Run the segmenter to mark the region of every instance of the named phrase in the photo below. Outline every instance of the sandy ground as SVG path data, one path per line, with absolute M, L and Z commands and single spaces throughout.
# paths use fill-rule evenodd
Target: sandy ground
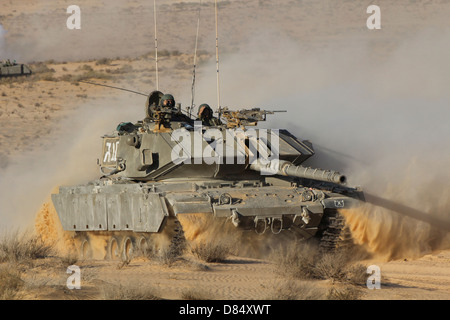
M 448 172 L 440 170 L 449 159 L 447 119 L 449 72 L 447 63 L 450 3 L 446 1 L 378 1 L 382 14 L 382 30 L 367 30 L 367 5 L 357 1 L 232 1 L 220 2 L 220 36 L 222 105 L 286 107 L 292 115 L 277 122 L 319 144 L 317 153 L 326 156 L 324 163 L 352 172 L 351 182 L 391 195 L 433 213 L 449 221 Z M 1 228 L 6 229 L 34 225 L 35 216 L 56 186 L 84 182 L 98 177 L 96 162 L 100 146 L 100 136 L 113 130 L 119 122 L 143 119 L 145 96 L 77 82 L 81 79 L 128 89 L 147 94 L 156 88 L 154 55 L 153 4 L 148 1 L 78 1 L 82 11 L 82 29 L 78 31 L 65 28 L 66 1 L 19 1 L 5 0 L 0 13 L 0 59 L 7 58 L 30 64 L 36 74 L 26 78 L 0 79 L 0 120 Z M 210 299 L 267 299 L 283 279 L 270 260 L 232 256 L 223 263 L 209 264 L 201 271 L 191 260 L 166 268 L 145 259 L 136 259 L 121 268 L 116 261 L 78 261 L 83 276 L 82 290 L 67 290 L 67 265 L 58 257 L 35 262 L 23 271 L 29 286 L 22 294 L 25 299 L 102 299 L 102 286 L 108 282 L 130 287 L 146 285 L 154 288 L 158 296 L 167 299 L 181 299 L 187 290 L 200 289 Z M 362 263 L 381 267 L 381 290 L 363 289 L 362 299 L 450 299 L 450 247 L 447 232 L 428 228 L 425 237 L 420 224 L 403 224 L 390 218 L 368 224 L 378 229 L 373 233 L 353 219 L 356 238 L 375 255 Z M 177 2 L 160 0 L 158 4 L 159 90 L 172 93 L 184 107 L 190 104 L 194 42 L 199 3 L 193 1 Z M 202 1 L 196 95 L 195 103 L 216 104 L 214 12 L 212 1 Z M 377 246 L 376 240 L 387 237 L 390 245 Z M 327 289 L 332 285 L 325 281 L 317 284 Z

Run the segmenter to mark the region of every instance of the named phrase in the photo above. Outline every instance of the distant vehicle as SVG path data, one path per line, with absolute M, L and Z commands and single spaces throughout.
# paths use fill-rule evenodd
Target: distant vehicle
M 14 61 L 15 62 L 10 62 L 10 60 L 5 60 L 7 61 L 2 61 L 0 64 L 0 78 L 2 77 L 21 76 L 25 75 L 25 76 L 33 74 L 31 70 L 27 65 L 23 64 L 19 64 Z

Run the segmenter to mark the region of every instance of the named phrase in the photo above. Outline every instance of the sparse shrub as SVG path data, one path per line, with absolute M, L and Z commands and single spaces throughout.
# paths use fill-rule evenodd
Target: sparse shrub
M 327 295 L 327 299 L 330 300 L 356 300 L 360 298 L 362 294 L 362 291 L 358 288 L 354 286 L 346 286 L 342 287 L 332 287 L 329 291 Z
M 206 262 L 223 262 L 227 258 L 231 251 L 231 247 L 222 241 L 211 241 L 209 242 L 202 242 L 195 245 L 191 247 L 191 252 L 200 259 Z
M 161 299 L 157 296 L 155 289 L 151 287 L 139 286 L 129 286 L 125 287 L 122 285 L 107 284 L 102 287 L 102 295 L 103 299 L 108 300 L 157 300 Z
M 364 284 L 366 276 L 364 266 L 356 264 L 351 251 L 344 250 L 333 252 L 322 252 L 315 246 L 305 244 L 301 245 L 292 244 L 284 249 L 278 251 L 274 258 L 277 266 L 287 275 L 294 278 L 305 279 L 313 279 L 328 280 L 344 282 L 348 282 L 354 284 Z
M 347 268 L 347 282 L 354 285 L 361 286 L 366 286 L 367 284 L 367 280 L 369 275 L 367 273 L 367 267 L 361 264 L 357 263 L 358 264 L 353 264 Z
M 321 252 L 317 247 L 310 245 L 291 244 L 291 245 L 281 250 L 274 256 L 275 263 L 277 267 L 277 271 L 293 279 L 331 280 L 333 286 L 323 298 L 334 300 L 352 300 L 359 299 L 362 293 L 358 286 L 364 285 L 367 278 L 366 269 L 363 265 L 359 264 L 354 260 L 359 256 L 354 254 L 351 249 L 344 249 L 333 252 Z M 278 296 L 287 299 L 291 298 L 296 299 L 300 296 L 297 288 L 287 287 L 279 289 Z M 316 296 L 311 299 L 318 299 Z
M 90 72 L 95 70 L 89 65 L 85 64 L 84 65 L 77 68 L 76 71 L 85 71 Z
M 21 278 L 20 274 L 14 266 L 9 265 L 5 266 L 0 266 L 0 300 L 10 300 L 16 298 L 18 292 L 24 284 L 24 282 Z
M 181 259 L 184 253 L 186 246 L 186 241 L 182 232 L 183 231 L 178 231 L 175 235 L 170 237 L 171 238 L 167 243 L 167 239 L 160 241 L 162 239 L 155 241 L 160 243 L 156 246 L 150 246 L 145 249 L 144 255 L 151 260 L 156 261 L 166 266 L 171 267 L 173 264 Z
M 310 281 L 303 281 L 299 282 L 293 281 L 285 281 L 279 284 L 278 284 L 273 287 L 273 291 L 267 299 L 274 300 L 322 300 L 326 298 L 326 295 L 323 289 L 322 289 L 316 284 Z
M 315 276 L 320 279 L 330 279 L 334 281 L 342 281 L 346 279 L 349 262 L 349 257 L 345 253 L 341 252 L 335 253 L 326 253 L 320 256 L 315 266 Z
M 130 65 L 127 64 L 123 65 L 119 68 L 112 70 L 111 70 L 107 73 L 116 74 L 125 74 L 130 73 L 134 71 L 133 67 Z
M 32 234 L 13 232 L 4 234 L 0 239 L 0 262 L 15 262 L 19 263 L 38 258 L 44 258 L 50 255 L 52 251 L 52 247 L 45 243 L 39 236 Z
M 211 295 L 207 292 L 201 289 L 195 288 L 188 288 L 190 289 L 186 289 L 182 290 L 181 294 L 181 298 L 185 300 L 211 300 Z
M 182 253 L 172 247 L 168 247 L 170 248 L 165 248 L 161 249 L 157 255 L 154 255 L 159 262 L 169 267 L 173 265 L 175 262 L 179 260 L 182 254 Z
M 76 252 L 70 251 L 66 253 L 66 254 L 61 257 L 61 261 L 63 264 L 68 266 L 76 264 L 79 258 L 78 254 Z
M 283 248 L 282 248 L 274 253 L 273 258 L 277 266 L 277 270 L 290 277 L 302 279 L 315 279 L 315 264 L 317 257 L 317 248 L 307 245 L 300 245 L 293 243 Z
M 111 63 L 111 59 L 107 58 L 102 58 L 96 61 L 96 65 L 110 65 Z

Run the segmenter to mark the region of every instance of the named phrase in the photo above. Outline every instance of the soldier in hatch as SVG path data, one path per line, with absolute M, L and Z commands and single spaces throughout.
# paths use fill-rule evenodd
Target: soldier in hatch
M 215 126 L 220 125 L 220 120 L 216 118 L 213 116 L 213 112 L 211 108 L 208 104 L 201 104 L 199 108 L 198 115 L 198 119 L 196 120 L 202 121 L 202 125 L 209 126 Z
M 175 100 L 172 94 L 164 94 L 161 98 L 159 105 L 159 107 L 155 110 L 167 112 L 166 113 L 166 117 L 167 121 L 180 121 L 191 122 L 191 119 L 187 116 L 181 112 L 181 109 L 177 109 L 175 105 Z
M 175 109 L 175 101 L 173 95 L 169 94 L 164 94 L 166 95 L 163 95 L 160 101 L 160 106 L 166 108 L 168 107 L 169 108 Z

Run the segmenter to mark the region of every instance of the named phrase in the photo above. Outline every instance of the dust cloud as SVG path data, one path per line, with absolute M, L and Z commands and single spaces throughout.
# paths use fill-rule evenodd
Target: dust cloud
M 100 177 L 100 172 L 96 164 L 101 151 L 101 136 L 108 133 L 112 133 L 120 122 L 127 121 L 133 122 L 143 119 L 145 99 L 131 94 L 113 96 L 106 99 L 94 100 L 80 107 L 65 119 L 55 125 L 52 138 L 44 147 L 28 152 L 24 152 L 8 165 L 0 170 L 0 188 L 1 218 L 0 229 L 7 229 L 13 226 L 30 227 L 34 221 L 34 215 L 40 210 L 43 203 L 50 201 L 50 193 L 62 185 L 71 185 L 85 183 Z
M 206 243 L 225 247 L 232 253 L 239 256 L 244 256 L 254 258 L 266 258 L 281 247 L 293 241 L 294 237 L 290 232 L 285 232 L 275 235 L 270 232 L 266 232 L 263 234 L 258 234 L 252 230 L 243 230 L 236 228 L 227 218 L 215 218 L 209 214 L 202 214 L 187 214 L 179 215 L 178 218 L 182 226 L 185 237 L 191 247 L 198 245 L 206 244 Z
M 143 1 L 126 2 L 118 0 L 109 0 L 101 5 L 95 4 L 87 0 L 80 0 L 75 4 L 80 7 L 81 15 L 81 29 L 71 30 L 67 28 L 66 23 L 71 14 L 66 12 L 69 3 L 48 1 L 37 4 L 37 12 L 29 15 L 20 15 L 8 21 L 4 26 L 11 31 L 6 43 L 7 54 L 18 61 L 26 62 L 56 60 L 54 61 L 77 61 L 91 59 L 126 57 L 136 57 L 154 50 L 154 33 L 153 2 Z M 183 36 L 178 28 L 165 28 L 164 24 L 177 20 L 180 11 L 170 0 L 159 1 L 157 3 L 157 11 L 160 18 L 158 28 L 159 46 L 160 50 L 175 50 L 182 46 L 182 50 L 193 47 L 195 32 L 195 23 L 189 23 L 195 19 L 197 6 L 187 4 L 183 14 L 190 21 L 183 26 L 193 31 L 189 34 L 189 43 L 182 41 L 174 42 L 174 39 L 180 40 Z
M 450 223 L 450 203 L 448 199 L 450 188 L 450 173 L 447 168 L 450 157 L 450 116 L 449 101 L 450 67 L 447 62 L 450 49 L 450 29 L 425 29 L 421 32 L 401 39 L 388 55 L 379 56 L 373 51 L 375 40 L 349 39 L 346 46 L 335 44 L 318 51 L 308 50 L 288 38 L 262 31 L 252 39 L 235 54 L 221 58 L 221 105 L 237 109 L 244 107 L 259 107 L 271 110 L 285 110 L 289 112 L 269 116 L 269 121 L 263 126 L 287 129 L 301 139 L 310 140 L 315 147 L 316 155 L 304 164 L 341 171 L 348 177 L 348 186 L 359 186 L 372 194 L 413 208 L 424 213 L 420 220 L 371 205 L 364 206 L 361 210 L 346 211 L 345 215 L 359 243 L 365 243 L 369 251 L 389 259 L 405 257 L 416 257 L 436 250 L 450 248 L 447 232 L 425 222 L 427 214 Z M 209 101 L 216 106 L 215 81 L 212 75 L 200 80 L 197 90 L 198 104 Z M 212 73 L 214 67 L 211 63 L 203 68 Z

